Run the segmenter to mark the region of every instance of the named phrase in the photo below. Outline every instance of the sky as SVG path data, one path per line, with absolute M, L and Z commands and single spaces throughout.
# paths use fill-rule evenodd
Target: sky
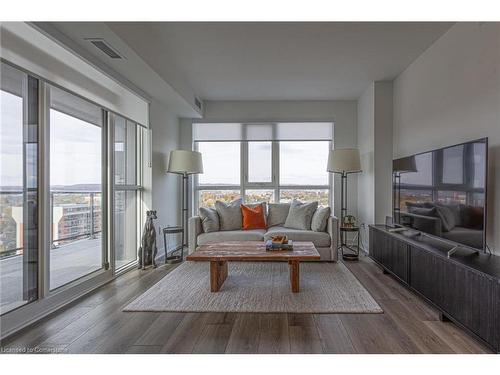
M 50 161 L 50 180 L 52 185 L 99 184 L 101 180 L 101 128 L 57 111 L 50 110 Z M 1 156 L 0 167 L 0 186 L 22 186 L 22 98 L 0 90 L 0 152 Z

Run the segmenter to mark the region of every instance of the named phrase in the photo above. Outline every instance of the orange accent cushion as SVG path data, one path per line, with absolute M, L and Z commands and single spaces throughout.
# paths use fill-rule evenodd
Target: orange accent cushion
M 241 206 L 242 216 L 242 230 L 259 229 L 266 229 L 265 217 L 263 210 L 263 204 L 259 205 L 254 208 L 251 208 L 242 204 Z

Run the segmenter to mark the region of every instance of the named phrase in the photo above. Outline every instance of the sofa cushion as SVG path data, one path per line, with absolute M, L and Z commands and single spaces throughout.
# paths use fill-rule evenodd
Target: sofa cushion
M 318 206 L 318 202 L 303 203 L 299 201 L 294 200 L 291 204 L 289 212 L 285 222 L 284 227 L 294 229 L 311 230 L 311 225 L 312 217 Z
M 242 226 L 242 221 L 241 206 L 242 200 L 238 199 L 228 204 L 220 201 L 215 201 L 215 208 L 218 214 L 220 223 L 220 231 L 240 230 Z
M 264 240 L 269 240 L 272 236 L 279 235 L 286 235 L 289 240 L 302 242 L 307 241 L 313 242 L 316 247 L 326 247 L 330 246 L 330 242 L 331 240 L 329 234 L 326 232 L 317 232 L 310 230 L 301 230 L 282 227 L 277 226 L 268 229 L 268 230 L 264 235 Z
M 464 244 L 474 248 L 482 249 L 484 245 L 483 230 L 478 230 L 456 226 L 451 231 L 443 233 L 442 236 L 446 239 Z
M 324 232 L 326 229 L 327 221 L 331 211 L 329 207 L 318 207 L 314 213 L 312 218 L 311 225 L 311 230 L 318 232 Z
M 285 222 L 289 212 L 290 207 L 290 203 L 268 203 L 268 209 L 267 226 L 269 227 L 283 225 Z
M 264 237 L 265 229 L 256 229 L 254 230 L 244 230 L 223 231 L 207 233 L 203 233 L 199 235 L 197 241 L 199 245 L 203 245 L 209 243 L 231 241 L 263 241 Z
M 206 233 L 219 231 L 220 229 L 219 217 L 217 211 L 212 208 L 207 208 L 201 207 L 199 210 L 199 215 L 201 219 L 203 230 Z

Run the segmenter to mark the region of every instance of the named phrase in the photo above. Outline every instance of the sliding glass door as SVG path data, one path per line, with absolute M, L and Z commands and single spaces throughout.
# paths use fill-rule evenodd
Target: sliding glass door
M 38 81 L 13 67 L 2 63 L 0 78 L 0 315 L 38 299 L 38 136 L 39 132 L 38 111 Z
M 1 333 L 7 332 L 33 318 L 113 278 L 119 272 L 126 270 L 136 262 L 143 214 L 142 191 L 143 170 L 142 165 L 146 128 L 109 110 L 6 62 L 2 61 L 0 76 L 0 315 L 2 319 Z
M 103 268 L 104 262 L 103 230 L 105 230 L 103 223 L 103 155 L 104 113 L 101 108 L 74 95 L 50 85 L 49 89 L 50 103 L 49 115 L 50 131 L 49 141 L 50 145 L 50 204 L 51 208 L 50 249 L 50 289 L 52 290 Z
M 140 145 L 138 141 L 141 137 L 141 128 L 134 123 L 120 116 L 113 114 L 111 118 L 111 125 L 113 129 L 114 186 L 114 233 L 115 269 L 121 269 L 137 260 L 138 238 L 138 214 L 140 210 L 139 202 L 140 186 L 138 182 L 140 179 L 138 164 Z

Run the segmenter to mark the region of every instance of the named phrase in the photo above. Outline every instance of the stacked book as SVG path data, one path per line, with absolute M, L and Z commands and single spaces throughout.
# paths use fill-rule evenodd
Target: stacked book
M 269 251 L 292 250 L 293 250 L 293 241 L 291 240 L 287 241 L 287 243 L 273 242 L 271 239 L 266 241 L 266 250 Z

